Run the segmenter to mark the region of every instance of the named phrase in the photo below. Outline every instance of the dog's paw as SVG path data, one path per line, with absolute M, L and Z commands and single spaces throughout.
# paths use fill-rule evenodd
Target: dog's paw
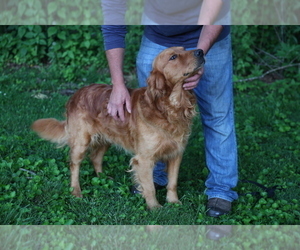
M 166 199 L 167 202 L 170 203 L 181 204 L 181 202 L 180 202 L 178 197 L 177 192 L 172 191 L 168 191 Z
M 83 196 L 81 192 L 82 191 L 79 191 L 75 189 L 71 192 L 72 195 L 79 198 L 83 198 Z
M 158 203 L 157 204 L 151 205 L 147 205 L 147 208 L 150 210 L 154 210 L 162 208 L 163 206 Z
M 182 205 L 182 202 L 177 199 L 167 199 L 167 202 L 170 203 Z

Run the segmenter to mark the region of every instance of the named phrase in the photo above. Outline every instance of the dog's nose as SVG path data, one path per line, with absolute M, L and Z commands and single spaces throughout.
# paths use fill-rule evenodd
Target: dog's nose
M 194 55 L 197 57 L 203 57 L 204 54 L 202 49 L 198 49 L 194 51 Z

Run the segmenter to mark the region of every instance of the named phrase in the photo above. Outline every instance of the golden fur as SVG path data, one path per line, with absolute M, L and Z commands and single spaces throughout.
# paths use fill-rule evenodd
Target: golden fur
M 193 118 L 195 114 L 195 105 L 196 101 L 192 91 L 185 91 L 182 86 L 185 79 L 197 73 L 204 63 L 202 50 L 185 51 L 182 47 L 173 47 L 165 50 L 157 56 L 153 63 L 153 69 L 147 81 L 148 87 L 129 90 L 131 96 L 132 110 L 131 114 L 126 112 L 124 122 L 114 120 L 107 112 L 107 106 L 112 89 L 112 85 L 95 84 L 81 88 L 71 97 L 66 106 L 66 121 L 61 122 L 51 118 L 38 120 L 33 123 L 32 129 L 38 133 L 40 137 L 62 145 L 67 144 L 70 148 L 70 162 L 72 194 L 78 197 L 82 197 L 79 181 L 79 172 L 80 164 L 87 149 L 91 148 L 91 157 L 96 173 L 102 172 L 102 160 L 105 152 L 112 143 L 120 146 L 134 155 L 130 163 L 135 174 L 135 180 L 140 186 L 147 205 L 151 209 L 160 206 L 155 196 L 155 190 L 153 182 L 153 169 L 155 162 L 161 160 L 167 163 L 168 178 L 167 195 L 167 202 L 179 203 L 177 192 L 177 180 L 179 167 L 188 138 Z

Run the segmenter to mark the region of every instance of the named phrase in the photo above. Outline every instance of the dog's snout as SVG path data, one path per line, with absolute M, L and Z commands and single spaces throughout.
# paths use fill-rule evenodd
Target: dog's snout
M 203 50 L 202 49 L 198 49 L 194 51 L 194 55 L 197 57 L 203 57 L 204 55 Z

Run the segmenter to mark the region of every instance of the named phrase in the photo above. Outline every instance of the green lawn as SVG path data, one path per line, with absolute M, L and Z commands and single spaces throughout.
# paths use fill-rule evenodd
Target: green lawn
M 19 68 L 21 69 L 0 72 L 0 207 L 0 225 L 62 225 L 66 224 L 81 225 L 196 225 L 225 224 L 234 225 L 299 224 L 300 220 L 299 184 L 300 180 L 300 83 L 293 80 L 279 80 L 271 84 L 259 82 L 237 83 L 235 87 L 236 125 L 239 150 L 239 167 L 240 179 L 252 180 L 269 187 L 279 185 L 274 198 L 268 198 L 266 193 L 261 192 L 260 196 L 242 195 L 239 200 L 233 203 L 232 214 L 216 219 L 205 216 L 206 197 L 203 193 L 205 188 L 204 183 L 208 172 L 205 165 L 202 130 L 198 119 L 195 120 L 193 131 L 180 169 L 178 193 L 183 205 L 165 204 L 166 191 L 162 190 L 158 192 L 159 201 L 165 206 L 158 211 L 148 211 L 142 198 L 138 195 L 130 195 L 131 178 L 128 172 L 130 156 L 114 148 L 110 149 L 104 160 L 104 172 L 99 178 L 95 176 L 90 162 L 87 158 L 82 164 L 80 180 L 84 198 L 80 199 L 71 197 L 69 187 L 68 148 L 57 149 L 54 145 L 40 139 L 30 129 L 31 122 L 39 118 L 54 117 L 63 120 L 64 106 L 69 97 L 63 94 L 65 89 L 73 90 L 78 85 L 61 83 L 59 74 L 43 68 Z M 235 190 L 243 194 L 261 190 L 254 185 L 240 182 Z M 44 94 L 47 98 L 41 100 L 39 94 Z

